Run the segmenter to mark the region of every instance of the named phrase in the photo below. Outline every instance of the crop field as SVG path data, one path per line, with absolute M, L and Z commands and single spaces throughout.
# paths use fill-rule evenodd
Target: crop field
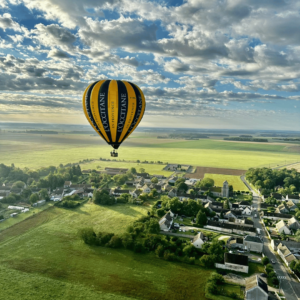
M 210 178 L 214 180 L 215 186 L 223 186 L 223 182 L 226 180 L 228 181 L 229 185 L 231 185 L 233 186 L 233 190 L 238 191 L 238 190 L 243 191 L 248 191 L 248 189 L 244 183 L 242 181 L 239 176 L 227 175 L 216 174 L 212 174 L 206 173 L 204 177 L 205 178 Z
M 196 168 L 195 172 L 187 175 L 187 177 L 200 179 L 204 178 L 205 174 L 207 173 L 214 174 L 231 175 L 240 176 L 244 174 L 245 174 L 246 170 L 231 169 L 221 168 L 202 167 L 196 167 Z
M 197 141 L 173 140 L 157 139 L 150 137 L 129 138 L 119 150 L 119 156 L 117 164 L 122 161 L 122 167 L 129 167 L 133 164 L 127 161 L 162 161 L 164 164 L 169 163 L 188 164 L 194 166 L 201 166 L 232 169 L 241 169 L 245 170 L 250 167 L 254 167 L 271 164 L 280 164 L 284 161 L 288 162 L 300 160 L 300 151 L 290 152 L 291 144 L 269 144 L 230 142 L 217 140 L 205 139 Z M 44 135 L 2 133 L 0 136 L 0 146 L 1 152 L 0 163 L 10 164 L 13 163 L 19 167 L 37 168 L 43 166 L 71 163 L 75 163 L 85 159 L 111 158 L 110 155 L 111 148 L 104 143 L 100 138 L 94 135 L 72 134 Z M 149 165 L 147 169 L 151 172 L 152 166 L 154 174 L 160 172 L 165 165 Z M 102 164 L 97 161 L 94 166 Z
M 204 288 L 206 280 L 212 271 L 208 269 L 203 269 L 198 266 L 167 262 L 157 258 L 151 254 L 138 254 L 122 249 L 114 249 L 99 247 L 92 247 L 84 244 L 77 235 L 78 228 L 90 226 L 100 231 L 123 233 L 127 225 L 140 216 L 146 214 L 147 208 L 143 206 L 119 205 L 108 207 L 102 207 L 88 203 L 74 210 L 68 210 L 52 207 L 5 230 L 0 233 L 0 277 L 5 279 L 0 281 L 1 295 L 4 299 L 101 299 L 115 299 L 119 300 L 134 299 L 144 299 L 148 300 L 157 299 L 206 299 L 204 295 Z

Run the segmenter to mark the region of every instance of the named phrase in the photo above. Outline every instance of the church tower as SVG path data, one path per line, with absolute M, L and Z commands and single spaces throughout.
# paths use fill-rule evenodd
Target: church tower
M 222 189 L 222 197 L 224 197 L 228 198 L 229 196 L 229 185 L 227 181 L 224 181 Z

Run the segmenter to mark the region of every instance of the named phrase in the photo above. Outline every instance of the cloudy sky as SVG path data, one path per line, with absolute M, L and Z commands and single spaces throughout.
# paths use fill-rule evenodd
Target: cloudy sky
M 300 1 L 296 0 L 168 0 L 162 1 L 130 0 L 0 0 L 0 121 L 87 124 L 82 112 L 81 97 L 86 85 L 98 79 L 120 79 L 129 80 L 139 85 L 145 93 L 147 104 L 145 116 L 140 126 L 264 129 L 300 130 Z

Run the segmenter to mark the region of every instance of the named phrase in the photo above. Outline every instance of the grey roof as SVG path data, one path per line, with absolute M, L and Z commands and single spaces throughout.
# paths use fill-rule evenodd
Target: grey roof
M 251 205 L 250 201 L 242 201 L 238 204 L 241 205 L 245 205 L 250 206 Z
M 169 228 L 171 226 L 172 222 L 172 218 L 170 214 L 170 211 L 168 212 L 161 218 L 166 220 L 163 221 L 163 225 L 164 224 Z
M 240 265 L 248 266 L 248 256 L 244 255 L 229 253 L 224 253 L 224 262 Z
M 299 195 L 289 195 L 291 194 L 287 195 L 288 197 L 288 199 L 299 199 Z
M 246 285 L 246 291 L 251 289 L 256 286 L 260 287 L 260 288 L 268 294 L 268 286 L 264 280 L 259 276 L 257 275 L 255 275 L 245 279 Z
M 261 239 L 259 237 L 255 236 L 252 236 L 248 235 L 243 239 L 246 241 L 258 243 L 262 243 L 261 244 L 263 243 Z
M 124 194 L 125 193 L 129 193 L 129 190 L 116 189 L 112 192 L 115 193 Z

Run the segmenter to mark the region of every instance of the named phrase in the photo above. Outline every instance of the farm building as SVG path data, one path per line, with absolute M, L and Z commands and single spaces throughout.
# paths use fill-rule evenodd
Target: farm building
M 12 205 L 8 206 L 8 209 L 15 210 L 24 210 L 24 207 L 18 206 L 10 206 Z
M 37 207 L 38 207 L 42 206 L 46 204 L 46 200 L 41 200 L 37 202 L 32 205 L 32 206 Z

